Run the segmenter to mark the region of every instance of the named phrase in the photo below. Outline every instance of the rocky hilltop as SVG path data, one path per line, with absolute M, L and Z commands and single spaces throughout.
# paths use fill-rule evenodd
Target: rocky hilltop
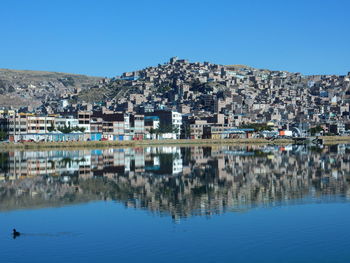
M 15 107 L 24 106 L 38 106 L 45 102 L 55 98 L 59 98 L 67 94 L 75 94 L 81 91 L 96 85 L 103 79 L 99 77 L 93 77 L 81 75 L 53 72 L 22 70 L 0 69 L 0 106 L 11 106 Z

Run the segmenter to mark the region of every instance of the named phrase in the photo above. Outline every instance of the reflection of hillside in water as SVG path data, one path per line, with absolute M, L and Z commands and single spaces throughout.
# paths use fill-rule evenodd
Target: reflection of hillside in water
M 271 205 L 276 202 L 299 199 L 309 196 L 344 194 L 348 195 L 349 161 L 348 148 L 344 144 L 317 149 L 308 148 L 304 146 L 282 147 L 273 146 L 257 147 L 192 147 L 186 148 L 170 147 L 73 151 L 14 152 L 0 153 L 0 210 L 54 206 L 85 202 L 93 200 L 114 200 L 125 203 L 127 207 L 145 208 L 153 212 L 170 214 L 174 217 L 184 217 L 194 215 L 205 215 L 238 209 L 246 209 L 261 204 Z

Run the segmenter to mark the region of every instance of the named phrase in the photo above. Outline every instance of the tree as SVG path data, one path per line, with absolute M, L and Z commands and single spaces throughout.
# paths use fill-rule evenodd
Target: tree
M 243 129 L 246 128 L 253 129 L 258 132 L 261 131 L 270 131 L 273 129 L 265 123 L 246 123 L 248 124 L 244 124 L 239 127 Z
M 65 123 L 64 127 L 59 127 L 58 130 L 63 133 L 70 133 L 71 131 L 70 127 L 68 127 Z
M 6 131 L 4 130 L 0 130 L 0 140 L 5 140 L 6 139 L 8 135 Z
M 51 126 L 46 129 L 50 132 L 52 132 L 56 130 L 53 120 L 51 123 Z
M 83 132 L 85 131 L 85 128 L 84 127 L 80 127 L 76 126 L 72 128 L 71 129 L 70 124 L 68 127 L 65 123 L 64 127 L 60 127 L 57 129 L 61 132 L 67 134 L 65 133 L 70 133 L 74 131 L 78 131 Z
M 178 134 L 179 132 L 179 126 L 175 125 L 172 125 L 172 132 Z
M 86 128 L 82 127 L 74 126 L 76 127 L 71 128 L 71 131 L 77 131 L 84 132 Z
M 156 128 L 155 130 L 152 126 L 149 131 L 149 132 L 151 135 L 151 139 L 153 139 L 153 134 L 156 134 Z
M 158 136 L 158 134 L 173 133 L 178 133 L 179 129 L 178 126 L 170 124 L 162 123 L 160 122 L 157 129 L 155 129 L 155 132 Z
M 322 127 L 318 125 L 318 126 L 310 128 L 309 131 L 312 136 L 314 136 L 316 134 L 322 132 L 320 131 L 324 131 Z
M 183 124 L 182 127 L 182 136 L 185 138 L 183 139 L 187 139 L 190 138 L 191 134 L 191 132 L 190 125 L 188 124 Z
M 158 125 L 158 128 L 156 129 L 158 132 L 158 134 L 171 133 L 172 131 L 172 125 L 170 124 L 168 124 L 160 122 Z

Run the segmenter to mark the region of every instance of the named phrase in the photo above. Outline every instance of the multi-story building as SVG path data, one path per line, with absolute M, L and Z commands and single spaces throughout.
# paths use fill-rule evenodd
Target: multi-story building
M 8 129 L 9 139 L 12 141 L 17 141 L 21 139 L 21 135 L 28 134 L 45 134 L 50 132 L 54 128 L 55 116 L 38 116 L 34 114 L 20 113 L 13 115 L 9 116 L 8 123 Z
M 92 115 L 92 112 L 88 111 L 79 111 L 77 114 L 78 120 L 78 124 L 79 128 L 84 128 L 84 132 L 86 133 L 90 133 L 91 132 L 91 128 L 90 124 Z
M 189 124 L 190 132 L 190 138 L 193 139 L 203 139 L 203 137 L 204 131 L 203 133 L 204 127 L 208 126 L 208 124 L 206 120 L 194 120 Z
M 133 139 L 136 140 L 142 140 L 144 136 L 145 130 L 145 126 L 144 115 L 135 114 L 130 116 L 130 132 L 133 136 Z

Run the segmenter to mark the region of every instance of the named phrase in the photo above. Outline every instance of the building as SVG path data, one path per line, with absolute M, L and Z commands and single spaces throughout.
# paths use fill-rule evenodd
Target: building
M 178 112 L 174 111 L 164 110 L 156 110 L 156 111 L 149 113 L 145 113 L 145 116 L 150 117 L 158 117 L 159 119 L 160 137 L 168 139 L 179 139 L 180 137 L 182 122 L 182 114 Z
M 77 113 L 78 121 L 79 125 L 78 123 L 79 128 L 83 128 L 84 130 L 84 132 L 89 133 L 91 132 L 91 128 L 90 124 L 92 115 L 92 112 L 88 111 L 80 111 Z

